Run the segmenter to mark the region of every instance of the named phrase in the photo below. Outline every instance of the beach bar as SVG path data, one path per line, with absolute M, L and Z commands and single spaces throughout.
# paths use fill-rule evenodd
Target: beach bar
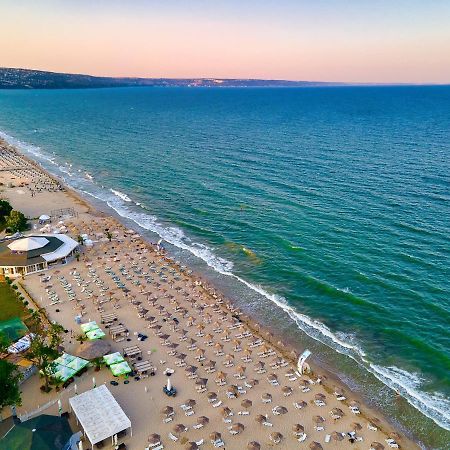
M 131 431 L 131 422 L 107 387 L 104 385 L 97 387 L 69 399 L 69 404 L 84 432 L 92 447 L 98 443 L 106 439 L 111 438 L 112 445 L 114 441 L 114 436 L 129 429 Z
M 67 263 L 67 258 L 74 254 L 79 244 L 69 237 L 63 234 L 52 234 L 50 235 L 32 235 L 16 239 L 8 239 L 0 242 L 0 274 L 12 278 L 18 277 L 48 269 L 50 265 L 60 262 Z

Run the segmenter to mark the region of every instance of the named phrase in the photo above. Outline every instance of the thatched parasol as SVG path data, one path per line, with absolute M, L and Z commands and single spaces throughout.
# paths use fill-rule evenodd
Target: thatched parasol
M 247 409 L 251 407 L 252 405 L 252 401 L 248 399 L 244 399 L 243 401 L 242 399 L 241 406 L 246 409 Z
M 259 443 L 255 441 L 252 441 L 247 444 L 247 450 L 260 450 L 261 448 L 260 444 Z
M 297 434 L 302 433 L 304 433 L 304 426 L 300 424 L 294 424 L 292 427 L 292 429 L 293 433 Z
M 272 441 L 276 443 L 278 443 L 283 439 L 283 435 L 281 433 L 277 432 L 272 432 L 270 435 Z
M 360 423 L 354 422 L 350 425 L 350 426 L 352 430 L 357 431 L 361 430 L 362 429 L 362 425 Z
M 314 415 L 312 419 L 314 423 L 318 424 L 320 423 L 324 423 L 325 421 L 325 420 L 322 416 L 318 415 Z
M 232 412 L 230 408 L 228 407 L 223 407 L 221 411 L 221 413 L 222 417 L 226 418 L 230 416 Z
M 151 434 L 148 438 L 148 443 L 154 446 L 159 443 L 160 443 L 161 438 L 159 434 Z
M 272 400 L 272 395 L 269 393 L 264 393 L 261 395 L 261 399 L 267 401 Z
M 92 360 L 103 356 L 109 352 L 111 348 L 110 344 L 106 341 L 102 340 L 97 340 L 93 341 L 87 341 L 82 343 L 75 352 L 78 357 L 88 360 Z
M 218 397 L 216 393 L 214 392 L 208 392 L 207 395 L 208 400 L 216 400 Z
M 259 414 L 255 417 L 255 421 L 260 424 L 261 424 L 267 421 L 267 420 L 266 416 L 262 415 L 263 414 Z
M 309 449 L 312 450 L 323 450 L 323 448 L 320 443 L 314 441 L 309 444 Z
M 339 442 L 343 440 L 344 439 L 343 434 L 335 431 L 331 433 L 331 439 L 332 439 Z
M 380 443 L 375 441 L 376 442 L 372 442 L 371 445 L 370 450 L 384 450 L 385 446 Z
M 216 441 L 220 439 L 221 439 L 221 433 L 216 431 L 215 431 L 211 433 L 210 433 L 209 437 L 211 441 Z
M 277 412 L 282 415 L 286 414 L 288 411 L 288 409 L 286 407 L 282 406 L 277 406 L 276 409 Z
M 193 399 L 189 399 L 185 402 L 185 406 L 186 405 L 190 407 L 192 407 L 196 405 L 196 401 Z
M 201 416 L 197 418 L 197 422 L 200 426 L 201 423 L 201 425 L 205 425 L 209 423 L 209 418 L 205 416 Z
M 186 429 L 185 425 L 181 424 L 176 424 L 175 426 L 174 424 L 173 430 L 175 434 L 179 434 L 186 431 Z
M 197 442 L 189 442 L 185 445 L 185 449 L 188 450 L 198 450 L 199 448 L 199 446 L 195 443 Z
M 288 386 L 284 386 L 282 389 L 283 394 L 287 396 L 288 395 L 292 394 L 293 390 L 292 387 Z
M 331 410 L 331 414 L 335 416 L 343 417 L 344 416 L 344 412 L 339 408 L 334 408 Z
M 165 406 L 161 411 L 162 414 L 167 415 L 172 414 L 174 411 L 173 407 L 169 406 Z
M 238 434 L 244 431 L 245 428 L 243 424 L 241 423 L 235 423 L 231 426 L 231 430 L 238 433 Z

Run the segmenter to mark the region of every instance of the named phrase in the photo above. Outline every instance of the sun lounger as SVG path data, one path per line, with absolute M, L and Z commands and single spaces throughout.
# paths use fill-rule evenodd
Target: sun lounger
M 211 405 L 214 407 L 215 408 L 216 408 L 222 405 L 222 401 L 220 399 L 219 401 Z
M 217 448 L 224 447 L 225 444 L 224 443 L 222 440 L 217 440 L 213 442 L 214 447 Z
M 324 431 L 324 427 L 322 426 L 316 426 L 314 427 L 316 431 Z
M 171 440 L 176 442 L 177 440 L 178 442 L 178 438 L 171 433 L 170 434 L 170 431 L 168 435 Z
M 304 442 L 307 438 L 307 437 L 306 433 L 301 433 L 297 440 L 300 442 Z
M 372 431 L 378 431 L 378 428 L 373 426 L 372 425 L 368 423 L 367 426 L 368 429 Z
M 328 433 L 325 437 L 325 443 L 329 443 L 331 439 L 331 435 L 329 434 Z
M 265 421 L 267 422 L 263 422 L 262 425 L 270 427 L 273 427 L 273 424 L 272 423 Z

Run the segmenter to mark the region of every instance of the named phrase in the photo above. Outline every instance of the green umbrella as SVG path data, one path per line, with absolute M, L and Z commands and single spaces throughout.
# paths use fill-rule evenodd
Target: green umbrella
M 85 324 L 81 324 L 80 326 L 82 331 L 85 333 L 99 328 L 99 327 L 95 321 L 93 321 Z
M 89 364 L 89 361 L 86 360 L 78 357 L 76 357 L 65 366 L 68 367 L 77 371 L 78 372 L 79 371 L 87 365 Z
M 64 366 L 59 366 L 58 371 L 53 373 L 52 377 L 56 378 L 60 378 L 60 379 L 65 382 L 66 381 L 77 373 L 77 370 Z
M 64 353 L 53 362 L 66 366 L 68 366 L 70 362 L 74 360 L 76 357 L 72 355 L 66 354 L 68 353 Z
M 111 365 L 110 368 L 114 376 L 117 376 L 124 375 L 131 372 L 132 370 L 126 361 L 122 361 L 122 362 L 115 364 Z
M 98 328 L 91 331 L 89 331 L 86 333 L 86 337 L 90 340 L 94 340 L 99 339 L 107 335 L 100 329 Z
M 73 433 L 66 418 L 62 417 L 46 415 L 41 415 L 21 423 L 16 424 L 0 441 L 0 448 L 11 450 L 59 450 L 65 447 Z
M 124 359 L 124 358 L 120 352 L 117 352 L 103 356 L 103 358 L 105 362 L 108 366 L 119 363 L 125 360 Z

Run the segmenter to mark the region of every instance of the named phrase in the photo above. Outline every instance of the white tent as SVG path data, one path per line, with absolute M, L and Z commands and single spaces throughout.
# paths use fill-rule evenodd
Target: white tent
M 39 237 L 31 236 L 33 237 L 28 237 L 16 240 L 7 246 L 10 250 L 15 251 L 26 252 L 40 248 L 41 248 L 48 244 L 49 240 L 44 237 Z
M 78 247 L 78 243 L 70 237 L 63 234 L 54 234 L 53 236 L 59 239 L 63 244 L 54 251 L 50 253 L 40 255 L 48 262 L 52 262 L 66 257 Z
M 48 215 L 44 214 L 39 217 L 39 221 L 46 221 L 50 220 L 50 217 Z
M 131 422 L 106 386 L 102 385 L 69 399 L 70 405 L 92 446 L 105 439 L 111 438 L 118 433 L 131 427 Z

